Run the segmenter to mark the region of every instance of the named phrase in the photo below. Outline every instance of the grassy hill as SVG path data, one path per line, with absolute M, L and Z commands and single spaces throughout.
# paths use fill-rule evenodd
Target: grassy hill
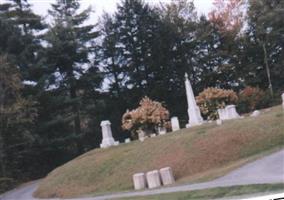
M 216 123 L 210 123 L 188 129 L 184 129 L 171 133 L 165 135 L 147 139 L 143 142 L 137 141 L 106 149 L 96 149 L 86 153 L 58 168 L 53 171 L 43 180 L 35 194 L 36 197 L 46 198 L 51 197 L 60 197 L 67 198 L 88 195 L 114 192 L 119 191 L 132 190 L 132 174 L 139 172 L 143 172 L 168 166 L 172 167 L 175 176 L 178 184 L 185 182 L 195 182 L 208 180 L 218 177 L 243 164 L 275 150 L 283 147 L 284 135 L 284 113 L 281 107 L 277 106 L 265 111 L 257 118 L 248 117 L 241 119 L 227 121 L 221 126 L 217 126 Z

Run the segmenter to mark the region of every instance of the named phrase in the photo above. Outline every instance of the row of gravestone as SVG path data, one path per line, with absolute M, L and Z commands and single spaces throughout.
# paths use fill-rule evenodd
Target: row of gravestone
M 144 173 L 137 173 L 133 175 L 133 182 L 134 188 L 135 190 L 139 190 L 148 188 L 150 189 L 155 188 L 172 184 L 175 182 L 174 176 L 171 168 L 170 167 L 166 167 L 159 170 L 155 170 L 147 172 L 146 174 Z
M 218 125 L 222 124 L 223 119 L 224 120 L 227 120 L 241 118 L 241 116 L 237 113 L 235 105 L 229 105 L 222 109 L 218 109 L 219 120 L 218 118 L 217 123 Z M 178 117 L 172 117 L 171 120 L 172 131 L 176 131 L 181 129 L 180 128 Z M 186 126 L 189 127 L 191 126 Z
M 102 142 L 100 146 L 102 148 L 106 148 L 111 146 L 115 146 L 119 145 L 119 142 L 114 140 L 113 135 L 112 137 L 111 125 L 110 121 L 106 120 L 101 122 L 102 134 L 102 138 L 103 136 Z M 218 111 L 219 119 L 215 122 L 219 125 L 221 125 L 223 120 L 227 120 L 232 119 L 241 118 L 239 114 L 237 113 L 235 105 L 229 105 L 222 109 L 218 109 Z M 176 131 L 180 129 L 180 127 L 178 117 L 172 117 L 171 119 L 171 123 L 172 131 Z M 166 129 L 161 127 L 158 130 L 159 135 L 163 135 L 166 134 Z M 138 133 L 138 136 L 140 141 L 144 141 L 145 137 L 145 133 L 141 132 L 142 133 Z M 256 117 L 261 113 L 257 110 L 251 114 L 252 117 Z M 282 99 L 282 106 L 284 110 L 284 93 L 281 95 Z M 131 141 L 128 137 L 126 140 L 125 138 L 125 143 L 129 143 Z M 155 134 L 151 134 L 151 137 L 155 137 L 157 135 Z
M 111 124 L 109 120 L 104 120 L 106 121 L 102 121 L 100 125 L 101 125 L 102 133 L 102 141 L 100 145 L 101 148 L 107 148 L 112 146 L 116 146 L 119 145 L 119 142 L 114 140 L 113 136 L 112 135 Z M 139 140 L 143 142 L 145 140 L 146 136 L 144 132 L 143 131 L 140 133 L 138 133 Z M 159 135 L 163 135 L 166 134 L 166 129 L 164 128 L 160 128 L 159 131 Z M 125 141 L 125 143 L 129 143 L 131 142 L 130 138 L 126 138 Z M 157 135 L 155 134 L 151 134 L 150 137 L 154 137 Z

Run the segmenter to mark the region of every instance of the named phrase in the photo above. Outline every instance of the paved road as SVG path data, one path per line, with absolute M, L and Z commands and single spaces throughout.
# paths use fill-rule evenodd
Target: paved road
M 78 200 L 102 200 L 126 197 L 151 195 L 156 194 L 176 192 L 187 191 L 219 187 L 224 187 L 240 185 L 256 184 L 273 183 L 284 183 L 284 149 L 280 151 L 272 154 L 261 159 L 248 164 L 222 177 L 209 182 L 200 183 L 169 187 L 162 188 L 150 190 L 141 191 L 133 192 L 124 192 L 113 194 L 95 197 L 75 199 Z M 0 200 L 37 200 L 32 197 L 32 193 L 37 189 L 38 182 L 34 182 L 34 183 L 18 189 L 13 190 L 1 196 L 0 195 Z

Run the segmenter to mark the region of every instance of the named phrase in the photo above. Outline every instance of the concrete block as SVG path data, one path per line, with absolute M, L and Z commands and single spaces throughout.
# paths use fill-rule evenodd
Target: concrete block
M 253 117 L 257 117 L 261 114 L 259 110 L 257 110 L 253 111 L 253 113 L 249 116 Z
M 172 131 L 176 131 L 181 129 L 180 128 L 178 117 L 172 117 L 171 119 L 171 123 Z
M 150 171 L 146 173 L 146 178 L 148 186 L 150 189 L 154 188 L 161 187 L 161 182 L 160 175 L 158 170 L 152 170 L 154 171 Z
M 146 187 L 146 181 L 145 174 L 143 173 L 137 173 L 133 175 L 133 179 L 134 189 L 137 190 L 145 189 Z
M 223 120 L 220 119 L 216 120 L 217 125 L 222 125 L 222 121 Z
M 163 185 L 169 185 L 174 183 L 175 181 L 172 170 L 170 167 L 167 167 L 163 168 L 159 170 L 161 178 Z
M 131 142 L 130 138 L 126 138 L 125 141 L 125 143 L 130 143 Z
M 151 138 L 156 137 L 156 134 L 151 134 L 150 136 Z

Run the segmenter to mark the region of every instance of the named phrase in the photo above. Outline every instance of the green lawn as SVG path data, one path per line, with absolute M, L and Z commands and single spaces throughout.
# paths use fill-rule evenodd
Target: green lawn
M 210 189 L 201 190 L 197 190 L 188 192 L 180 192 L 157 195 L 154 195 L 142 197 L 138 197 L 122 198 L 119 200 L 189 200 L 191 199 L 198 200 L 223 198 L 242 195 L 261 193 L 272 192 L 283 192 L 284 188 L 284 184 L 262 184 L 258 185 L 239 186 L 227 187 L 222 187 Z
M 243 119 L 239 119 L 227 121 L 221 126 L 217 126 L 216 123 L 210 123 L 188 129 L 184 129 L 161 136 L 147 139 L 143 142 L 137 141 L 106 149 L 96 149 L 86 153 L 58 168 L 53 171 L 44 179 L 35 193 L 36 197 L 40 197 L 44 198 L 55 197 L 67 198 L 88 195 L 101 194 L 122 191 L 129 191 L 133 189 L 132 180 L 132 174 L 139 172 L 146 172 L 150 170 L 162 168 L 168 166 L 172 168 L 178 184 L 204 181 L 213 179 L 222 175 L 242 165 L 283 147 L 284 135 L 284 112 L 280 105 L 262 113 L 258 118 L 247 117 Z

